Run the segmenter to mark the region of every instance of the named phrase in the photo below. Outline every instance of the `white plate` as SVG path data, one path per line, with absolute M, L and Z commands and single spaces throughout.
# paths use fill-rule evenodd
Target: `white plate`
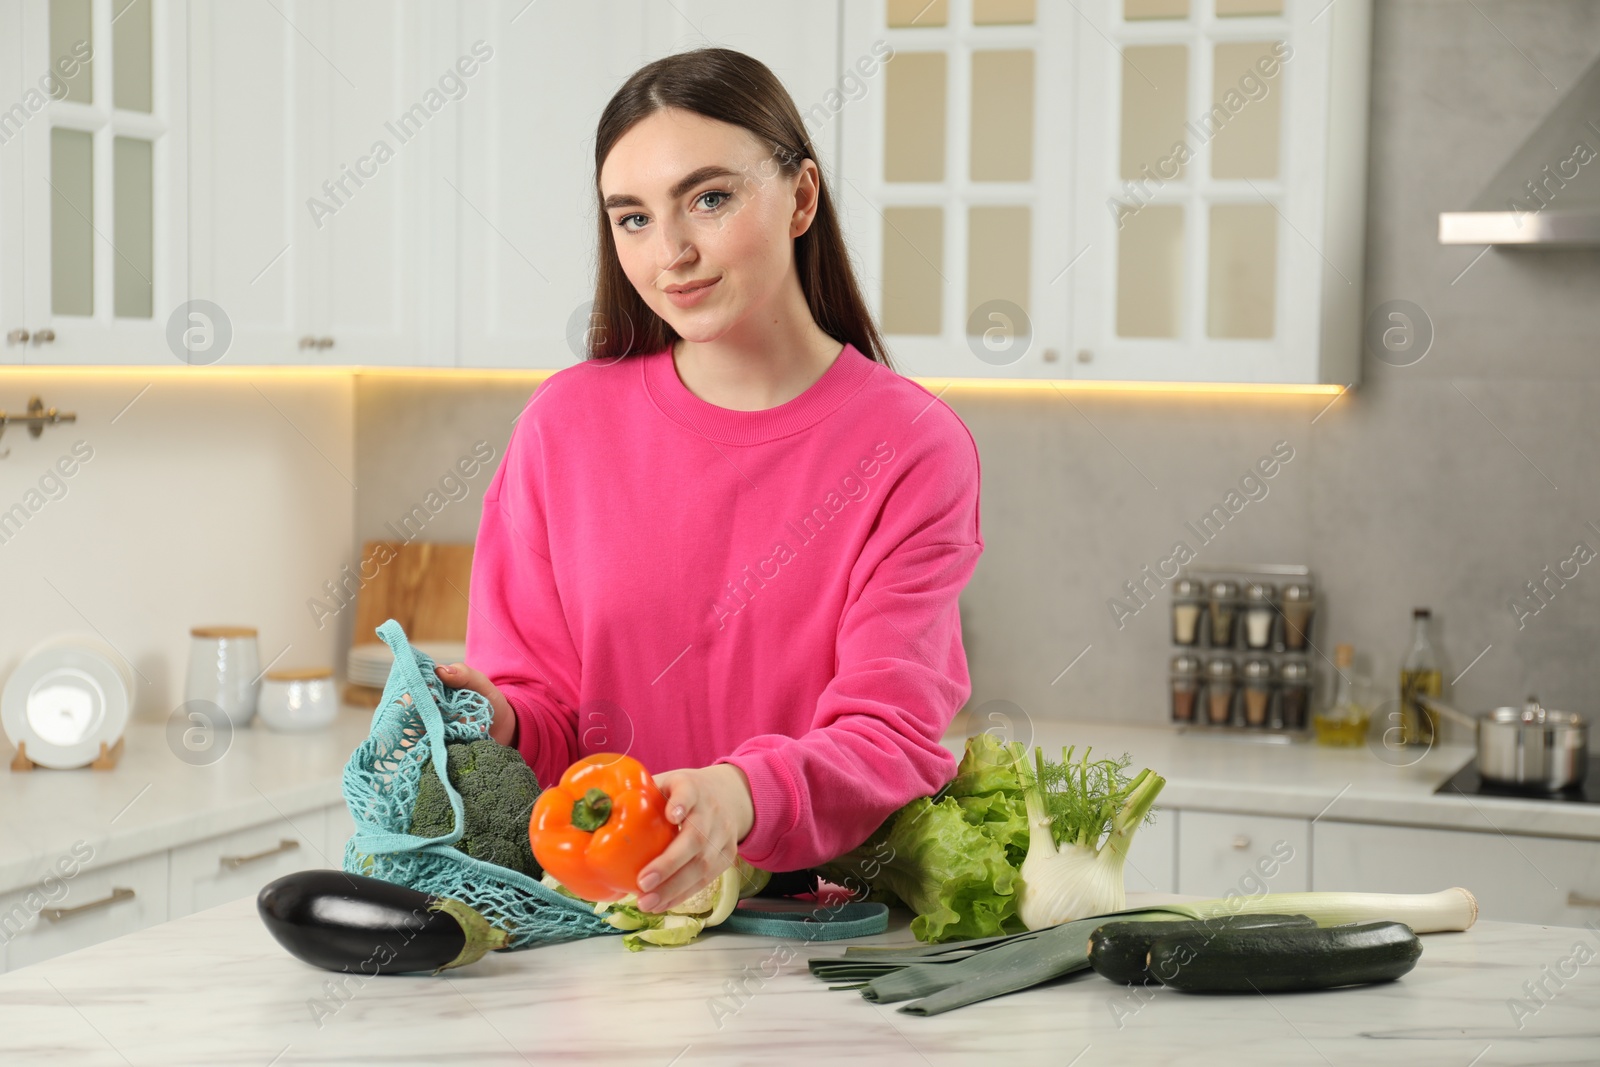
M 98 756 L 101 741 L 113 746 L 126 727 L 132 695 L 131 675 L 119 655 L 94 636 L 70 634 L 49 639 L 33 647 L 7 680 L 0 698 L 0 723 L 13 746 L 26 741 L 26 755 L 34 762 L 47 768 L 66 769 L 84 766 Z
M 385 686 L 393 666 L 393 655 L 386 643 L 367 643 L 352 646 L 347 659 L 346 679 L 355 684 L 381 688 Z M 465 647 L 463 642 L 429 641 L 412 642 L 413 647 L 434 659 L 436 663 L 465 662 Z

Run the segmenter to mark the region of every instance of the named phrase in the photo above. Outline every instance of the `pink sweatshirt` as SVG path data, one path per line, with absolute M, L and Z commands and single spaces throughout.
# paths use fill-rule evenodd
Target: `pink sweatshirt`
M 824 863 L 858 845 L 896 808 L 949 782 L 957 763 L 939 740 L 970 691 L 957 600 L 981 553 L 978 453 L 960 417 L 925 389 L 847 346 L 818 381 L 789 402 L 760 412 L 723 409 L 694 396 L 677 377 L 670 349 L 609 363 L 581 363 L 551 374 L 524 408 L 485 496 L 472 570 L 466 660 L 502 689 L 518 715 L 515 743 L 544 785 L 555 782 L 571 762 L 593 752 L 629 752 L 653 773 L 732 762 L 750 782 L 755 820 L 738 853 L 757 868 L 785 872 Z

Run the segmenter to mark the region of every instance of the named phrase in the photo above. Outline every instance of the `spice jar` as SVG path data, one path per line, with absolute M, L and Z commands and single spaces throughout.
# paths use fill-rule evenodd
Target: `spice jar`
M 1214 725 L 1228 725 L 1232 723 L 1236 680 L 1235 663 L 1228 657 L 1218 657 L 1210 660 L 1206 666 L 1207 685 L 1206 690 L 1207 721 Z
M 1189 654 L 1179 654 L 1171 660 L 1171 714 L 1173 721 L 1187 723 L 1195 721 L 1197 700 L 1201 689 L 1202 665 L 1199 657 Z
M 1280 712 L 1282 727 L 1287 730 L 1303 730 L 1307 728 L 1312 684 L 1309 665 L 1302 659 L 1293 659 L 1282 663 L 1278 671 L 1281 684 Z
M 1303 651 L 1308 647 L 1315 609 L 1314 588 L 1307 582 L 1285 584 L 1282 593 L 1282 611 L 1284 618 L 1282 645 L 1286 650 Z
M 1269 583 L 1250 583 L 1245 586 L 1243 601 L 1243 622 L 1245 647 L 1249 649 L 1265 651 L 1271 648 L 1277 611 L 1275 587 Z
M 1204 586 L 1199 582 L 1189 578 L 1180 578 L 1174 583 L 1172 610 L 1172 639 L 1175 644 L 1185 646 L 1194 646 L 1198 644 L 1201 630 L 1200 621 L 1205 595 Z
M 1234 624 L 1236 616 L 1239 590 L 1238 583 L 1229 579 L 1219 579 L 1210 585 L 1210 645 L 1220 648 L 1231 648 L 1234 643 Z
M 1245 725 L 1254 728 L 1268 728 L 1273 685 L 1274 669 L 1271 661 L 1265 658 L 1250 658 L 1243 663 L 1243 697 Z

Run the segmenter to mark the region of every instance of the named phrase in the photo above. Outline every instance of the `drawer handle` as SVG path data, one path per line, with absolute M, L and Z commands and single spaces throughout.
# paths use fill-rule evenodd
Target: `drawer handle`
M 1600 908 L 1600 898 L 1586 896 L 1576 891 L 1568 891 L 1567 906 L 1572 907 Z
M 296 849 L 300 846 L 298 840 L 283 838 L 277 846 L 255 854 L 240 856 L 236 855 L 219 857 L 219 862 L 222 867 L 230 869 L 236 869 L 248 863 L 281 853 Z
M 41 913 L 48 921 L 57 922 L 81 913 L 120 901 L 135 898 L 134 889 L 123 887 L 113 887 L 111 894 L 105 898 L 69 908 L 43 908 Z
M 1248 849 L 1250 845 L 1250 838 L 1245 835 L 1241 834 L 1235 836 L 1232 840 L 1231 845 L 1233 849 L 1241 851 Z

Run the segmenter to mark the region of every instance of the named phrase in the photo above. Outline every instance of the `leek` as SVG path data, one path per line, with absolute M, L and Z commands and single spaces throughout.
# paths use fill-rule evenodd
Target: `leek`
M 1106 920 L 1206 919 L 1231 914 L 1306 914 L 1323 926 L 1386 920 L 1402 921 L 1417 934 L 1467 930 L 1479 915 L 1476 900 L 1468 890 L 1458 887 L 1431 894 L 1386 894 L 1351 892 L 1294 892 L 1154 905 L 1080 919 L 1043 930 L 945 946 L 848 946 L 843 957 L 813 958 L 808 961 L 809 972 L 835 989 L 856 989 L 864 999 L 880 1004 L 907 1001 L 898 1011 L 923 1017 L 938 1014 L 1089 968 L 1088 939 L 1093 930 Z
M 1037 748 L 1031 775 L 1020 758 L 1017 767 L 1023 776 L 1030 842 L 1019 872 L 1018 914 L 1027 929 L 1038 930 L 1083 918 L 1119 912 L 1125 907 L 1124 865 L 1134 833 L 1147 816 L 1166 779 L 1145 768 L 1129 781 L 1123 773 L 1128 760 L 1090 760 L 1089 748 L 1075 764 L 1069 747 L 1060 765 L 1049 764 Z

